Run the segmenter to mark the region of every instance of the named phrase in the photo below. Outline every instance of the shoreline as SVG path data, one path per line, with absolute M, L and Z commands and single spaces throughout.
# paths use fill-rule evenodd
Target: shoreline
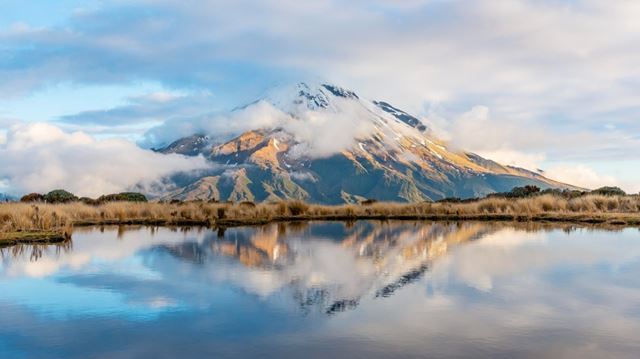
M 0 247 L 5 247 L 20 244 L 50 244 L 61 243 L 70 240 L 70 236 L 60 231 L 30 231 L 26 232 L 0 232 Z
M 364 220 L 376 220 L 383 221 L 387 220 L 412 221 L 485 221 L 508 222 L 541 222 L 575 224 L 590 224 L 619 225 L 631 227 L 640 227 L 640 213 L 631 215 L 626 213 L 612 214 L 605 213 L 597 215 L 547 213 L 542 215 L 529 216 L 525 215 L 493 214 L 471 215 L 441 215 L 437 214 L 417 215 L 365 215 L 359 216 L 337 215 L 328 215 L 310 216 L 306 215 L 296 216 L 278 216 L 262 219 L 250 218 L 198 220 L 181 220 L 137 219 L 115 220 L 82 221 L 74 223 L 74 227 L 84 227 L 110 225 L 190 226 L 201 226 L 213 228 L 226 227 L 235 227 L 257 225 L 264 225 L 272 223 L 318 221 L 329 221 L 344 222 Z
M 572 215 L 568 215 L 551 213 L 549 214 L 532 216 L 520 215 L 506 215 L 502 214 L 496 215 L 440 215 L 436 214 L 430 215 L 376 215 L 354 216 L 309 216 L 287 217 L 276 217 L 266 220 L 223 220 L 216 223 L 218 227 L 234 227 L 252 225 L 260 225 L 279 222 L 329 221 L 386 220 L 413 221 L 473 221 L 496 222 L 517 222 L 521 223 L 530 222 L 540 222 L 574 224 L 588 224 L 621 225 L 631 227 L 640 226 L 640 213 L 633 216 L 614 215 L 610 216 Z
M 214 229 L 265 225 L 273 223 L 324 221 L 346 222 L 367 220 L 386 221 L 463 221 L 537 223 L 572 224 L 632 227 L 640 227 L 640 214 L 630 216 L 626 214 L 614 215 L 573 215 L 551 213 L 533 216 L 517 215 L 392 215 L 388 216 L 384 215 L 351 216 L 338 215 L 316 216 L 290 216 L 274 217 L 267 219 L 230 219 L 213 221 L 205 220 L 182 220 L 176 221 L 145 219 L 111 220 L 101 221 L 85 221 L 74 223 L 74 227 L 83 227 L 121 225 L 172 226 L 200 226 Z M 71 239 L 70 235 L 60 231 L 30 231 L 28 232 L 14 232 L 0 233 L 0 247 L 21 244 L 55 244 Z
M 592 196 L 570 199 L 546 195 L 521 199 L 486 199 L 470 203 L 397 203 L 381 202 L 364 205 L 335 205 L 331 206 L 310 204 L 299 201 L 286 201 L 256 204 L 251 202 L 229 203 L 210 203 L 198 201 L 175 203 L 144 203 L 116 202 L 95 206 L 78 203 L 59 204 L 27 203 L 14 203 L 0 204 L 0 246 L 22 243 L 50 243 L 61 242 L 71 237 L 73 227 L 109 225 L 201 226 L 220 228 L 261 225 L 280 222 L 381 220 L 469 221 L 530 222 L 605 225 L 640 227 L 640 199 L 634 196 L 618 197 Z

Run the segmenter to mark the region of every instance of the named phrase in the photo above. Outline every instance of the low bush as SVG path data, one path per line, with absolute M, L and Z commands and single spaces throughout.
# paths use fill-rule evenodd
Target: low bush
M 21 197 L 20 202 L 26 203 L 39 202 L 44 202 L 44 195 L 37 193 L 30 193 Z
M 240 202 L 239 204 L 241 207 L 254 208 L 256 207 L 256 204 L 254 202 L 250 201 L 242 201 L 244 202 Z
M 448 198 L 441 199 L 436 201 L 436 203 L 470 203 L 479 201 L 479 198 L 472 198 L 462 199 L 458 197 L 446 197 Z
M 97 201 L 102 203 L 109 202 L 147 202 L 146 196 L 140 193 L 134 192 L 125 192 L 121 193 L 104 195 L 99 197 Z
M 289 213 L 293 216 L 297 216 L 301 215 L 305 213 L 309 207 L 309 205 L 304 202 L 300 201 L 290 201 L 292 202 L 287 202 L 287 206 Z
M 87 197 L 81 197 L 80 199 L 79 197 L 79 202 L 84 203 L 82 204 L 90 205 L 94 206 L 99 204 L 102 203 L 94 199 Z
M 606 186 L 593 190 L 590 194 L 595 194 L 607 196 L 626 196 L 626 192 L 621 189 L 618 187 L 612 187 Z
M 78 201 L 78 197 L 71 193 L 65 190 L 60 189 L 54 190 L 48 193 L 44 197 L 44 201 L 51 204 L 66 203 L 74 202 Z
M 340 217 L 356 218 L 364 216 L 386 218 L 415 216 L 419 218 L 441 217 L 445 219 L 470 219 L 477 218 L 484 219 L 488 216 L 498 216 L 502 218 L 532 218 L 536 216 L 540 219 L 597 220 L 616 218 L 640 222 L 640 196 L 624 196 L 587 195 L 574 198 L 568 198 L 554 194 L 547 194 L 524 198 L 489 198 L 466 203 L 402 203 L 380 202 L 367 205 L 339 205 L 329 206 L 310 204 L 299 201 L 282 201 L 275 203 L 254 203 L 255 207 L 240 203 L 229 205 L 220 203 L 212 204 L 199 202 L 153 203 L 112 202 L 93 205 L 84 197 L 81 202 L 61 204 L 37 203 L 0 203 L 0 232 L 32 230 L 52 230 L 69 226 L 75 223 L 94 224 L 121 222 L 162 223 L 171 224 L 183 221 L 193 221 L 209 224 L 224 220 L 241 223 L 267 222 L 274 219 L 300 218 L 321 219 Z
M 515 187 L 509 192 L 498 193 L 492 194 L 487 196 L 487 198 L 495 197 L 500 198 L 525 198 L 530 197 L 541 194 L 541 190 L 539 187 L 531 185 L 527 185 L 523 187 Z

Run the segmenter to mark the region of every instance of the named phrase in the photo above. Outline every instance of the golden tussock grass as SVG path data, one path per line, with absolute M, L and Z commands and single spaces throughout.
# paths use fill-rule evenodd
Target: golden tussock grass
M 309 204 L 299 201 L 287 201 L 257 204 L 246 202 L 234 204 L 194 202 L 176 203 L 177 204 L 116 202 L 95 206 L 80 203 L 60 204 L 36 204 L 14 203 L 0 204 L 0 233 L 55 231 L 70 234 L 73 225 L 116 224 L 151 224 L 166 225 L 197 224 L 215 226 L 222 226 L 266 223 L 271 221 L 374 218 L 381 219 L 459 219 L 560 221 L 640 225 L 640 196 L 611 196 L 589 195 L 572 199 L 549 195 L 521 199 L 490 198 L 468 203 L 394 203 L 378 202 L 365 205 L 339 205 L 333 206 Z

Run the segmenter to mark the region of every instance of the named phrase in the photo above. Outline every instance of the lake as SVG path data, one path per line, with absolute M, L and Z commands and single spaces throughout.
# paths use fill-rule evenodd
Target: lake
M 577 226 L 503 223 L 388 222 L 360 221 L 352 223 L 330 222 L 295 223 L 213 230 L 204 228 L 96 227 L 76 229 L 72 242 L 58 245 L 7 247 L 0 251 L 0 358 L 263 358 L 460 358 L 562 357 L 567 358 L 637 358 L 640 351 L 640 232 L 636 228 L 614 229 L 581 228 Z

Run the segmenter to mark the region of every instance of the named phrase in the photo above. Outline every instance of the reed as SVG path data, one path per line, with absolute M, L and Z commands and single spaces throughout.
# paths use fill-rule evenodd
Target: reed
M 73 225 L 128 224 L 149 224 L 168 225 L 191 224 L 230 226 L 234 225 L 266 223 L 271 221 L 375 218 L 380 219 L 468 219 L 536 221 L 561 221 L 599 223 L 616 223 L 632 225 L 640 225 L 640 196 L 613 196 L 589 195 L 570 199 L 552 195 L 543 195 L 534 197 L 518 199 L 500 198 L 487 198 L 473 202 L 457 203 L 400 203 L 376 202 L 363 205 L 322 205 L 310 204 L 299 201 L 285 201 L 273 203 L 216 203 L 194 202 L 171 203 L 115 202 L 94 206 L 78 202 L 63 204 L 44 204 L 8 203 L 0 204 L 0 233 L 21 233 L 54 232 L 70 235 Z

